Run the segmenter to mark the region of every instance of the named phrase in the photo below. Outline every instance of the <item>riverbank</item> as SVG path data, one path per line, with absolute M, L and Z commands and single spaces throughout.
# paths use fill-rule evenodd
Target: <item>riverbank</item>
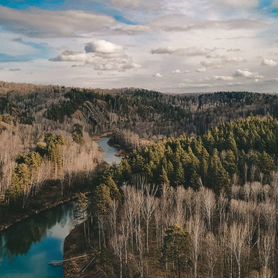
M 111 247 L 107 246 L 103 248 L 101 252 L 99 251 L 88 249 L 88 242 L 85 242 L 85 239 L 83 231 L 83 223 L 76 226 L 65 239 L 64 246 L 64 278 L 80 278 L 78 277 L 86 278 L 102 278 L 107 277 L 114 278 L 112 277 L 118 278 L 120 270 L 120 263 L 118 259 L 115 255 Z M 161 263 L 161 249 L 157 248 L 156 244 L 153 240 L 150 244 L 150 250 L 152 250 L 149 254 L 144 257 L 145 277 L 154 278 L 173 277 L 173 273 L 162 268 Z M 140 277 L 139 267 L 138 262 L 140 257 L 131 257 L 128 255 L 129 264 L 123 267 L 124 277 Z M 91 245 L 98 246 L 98 239 L 92 239 Z M 150 230 L 154 235 L 155 231 L 155 227 L 151 225 Z M 91 260 L 94 262 L 90 264 Z M 86 257 L 82 256 L 86 255 Z
M 91 191 L 91 186 L 94 182 L 94 179 L 102 169 L 106 163 L 109 163 L 109 161 L 101 161 L 97 166 L 94 172 L 89 175 L 80 173 L 72 182 L 71 186 L 66 186 L 64 181 L 56 180 L 51 180 L 45 183 L 45 184 L 37 195 L 29 200 L 25 208 L 17 207 L 19 208 L 12 208 L 4 204 L 0 204 L 0 233 L 6 230 L 12 226 L 21 222 L 35 215 L 37 215 L 48 210 L 64 204 L 77 199 L 79 192 L 85 193 Z M 112 133 L 106 133 L 99 136 L 93 137 L 93 141 L 94 139 L 99 145 L 102 139 L 108 137 Z M 104 151 L 100 146 L 100 150 L 105 154 L 105 149 Z M 106 143 L 110 145 L 108 141 L 110 140 L 108 138 Z
M 99 176 L 107 166 L 107 164 L 112 164 L 116 157 L 117 149 L 108 145 L 109 137 L 99 138 L 99 143 L 103 148 L 103 161 L 98 164 L 94 171 L 81 173 L 62 182 L 59 180 L 50 180 L 41 187 L 41 189 L 35 197 L 30 197 L 24 209 L 5 205 L 0 205 L 0 243 L 4 243 L 0 259 L 3 263 L 0 272 L 5 277 L 16 277 L 17 273 L 24 274 L 28 277 L 63 277 L 63 267 L 53 267 L 52 262 L 62 262 L 64 257 L 70 256 L 67 250 L 64 256 L 64 241 L 74 227 L 80 223 L 79 214 L 75 201 L 79 196 L 79 192 L 90 194 L 99 182 Z M 73 253 L 82 253 L 82 246 L 87 248 L 87 244 L 82 244 L 82 236 L 80 240 L 70 245 L 70 249 L 73 248 Z M 77 264 L 87 269 L 86 264 L 91 263 L 86 261 L 86 255 L 77 259 Z M 77 247 L 81 246 L 81 251 L 74 249 L 75 243 Z M 47 256 L 40 257 L 42 252 Z M 11 253 L 14 259 L 10 260 Z M 37 267 L 33 269 L 34 262 Z M 64 266 L 67 268 L 66 261 Z
M 83 277 L 102 277 L 100 271 L 95 268 L 95 259 L 97 255 L 93 250 L 89 250 L 83 233 L 83 223 L 76 226 L 65 239 L 64 246 L 64 277 L 71 278 L 77 278 L 81 276 Z
M 107 144 L 111 147 L 115 148 L 117 151 L 114 155 L 117 157 L 123 157 L 127 154 L 129 150 L 123 145 L 120 145 L 122 144 L 116 142 L 112 139 L 113 137 L 113 133 L 104 133 L 106 134 L 99 136 L 101 137 L 96 137 L 96 140 L 97 142 L 101 140 L 101 139 L 106 137 L 109 138 L 107 142 Z
M 60 195 L 57 196 L 57 192 L 60 192 L 61 190 L 58 185 L 46 185 L 44 189 L 37 195 L 35 199 L 29 200 L 28 207 L 24 208 L 20 208 L 11 210 L 9 207 L 0 207 L 1 212 L 0 233 L 6 230 L 14 225 L 24 221 L 33 216 L 67 203 L 76 200 L 78 197 L 78 192 L 73 192 L 72 194 L 64 196 Z M 40 207 L 37 206 L 40 205 Z
M 75 200 L 78 198 L 79 193 L 89 194 L 92 190 L 98 176 L 103 170 L 106 166 L 106 162 L 101 162 L 97 167 L 94 172 L 89 175 L 83 175 L 80 178 L 76 177 L 76 180 L 72 180 L 72 184 L 69 188 L 62 185 L 61 181 L 50 181 L 44 185 L 40 192 L 34 197 L 29 200 L 25 208 L 12 208 L 6 205 L 0 205 L 0 233 L 19 223 L 24 221 L 32 216 L 37 215 L 46 211 Z
M 80 174 L 80 177 L 76 177 L 76 179 L 71 181 L 73 182 L 70 187 L 63 185 L 60 180 L 50 181 L 44 185 L 38 194 L 34 197 L 29 199 L 27 204 L 25 208 L 17 207 L 19 208 L 13 208 L 10 206 L 4 204 L 0 205 L 0 232 L 2 232 L 17 224 L 26 220 L 27 219 L 44 212 L 77 199 L 79 193 L 85 193 L 87 194 L 91 192 L 93 186 L 96 182 L 95 180 L 100 172 L 102 172 L 104 167 L 106 167 L 106 162 L 101 162 L 97 167 L 94 172 L 89 175 L 84 175 Z

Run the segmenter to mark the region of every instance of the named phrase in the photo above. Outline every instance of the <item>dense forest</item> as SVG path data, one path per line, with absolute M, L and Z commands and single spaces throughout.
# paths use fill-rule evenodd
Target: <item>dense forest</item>
M 56 86 L 40 86 L 0 82 L 0 229 L 11 223 L 26 211 L 38 212 L 44 205 L 78 198 L 78 211 L 85 221 L 74 229 L 65 246 L 66 254 L 87 256 L 85 262 L 67 261 L 65 267 L 68 277 L 80 277 L 80 273 L 98 277 L 253 277 L 274 278 L 275 268 L 275 225 L 277 194 L 278 129 L 278 95 L 243 92 L 219 92 L 208 94 L 173 95 L 133 88 L 113 90 L 69 88 Z M 121 147 L 123 155 L 120 165 L 105 165 L 96 138 L 104 134 L 110 136 L 110 143 Z
M 238 183 L 243 184 L 249 182 L 258 181 L 265 184 L 271 182 L 273 172 L 277 170 L 276 165 L 278 154 L 278 133 L 277 120 L 268 117 L 264 118 L 252 117 L 246 119 L 223 124 L 213 129 L 201 136 L 189 136 L 185 135 L 175 138 L 164 139 L 156 143 L 136 150 L 129 155 L 123 161 L 119 168 L 115 172 L 114 177 L 120 184 L 125 183 L 136 183 L 135 176 L 143 177 L 149 183 L 159 186 L 163 184 L 174 186 L 182 185 L 186 188 L 190 187 L 196 189 L 203 185 L 207 186 L 218 194 L 225 186 L 225 191 L 229 192 L 229 185 Z
M 243 117 L 259 115 L 263 116 L 268 115 L 278 118 L 278 95 L 263 94 L 244 92 L 220 92 L 211 94 L 173 95 L 139 89 L 129 89 L 109 90 L 69 88 L 53 86 L 33 86 L 23 85 L 7 83 L 0 83 L 0 114 L 7 114 L 11 116 L 13 121 L 31 125 L 38 124 L 42 126 L 58 127 L 71 132 L 75 123 L 81 124 L 90 134 L 98 134 L 125 129 L 133 132 L 145 138 L 153 138 L 163 136 L 176 136 L 185 133 L 201 134 L 223 122 Z
M 99 184 L 95 190 L 92 204 L 84 205 L 90 219 L 84 225 L 82 252 L 86 250 L 99 250 L 91 256 L 99 261 L 95 269 L 109 277 L 149 277 L 160 277 L 164 275 L 170 277 L 273 277 L 275 262 L 274 249 L 275 237 L 275 208 L 277 176 L 278 121 L 270 117 L 250 117 L 242 120 L 225 123 L 200 136 L 183 136 L 163 140 L 135 150 L 125 157 L 119 166 L 108 167 L 99 178 Z M 83 199 L 82 204 L 87 204 Z

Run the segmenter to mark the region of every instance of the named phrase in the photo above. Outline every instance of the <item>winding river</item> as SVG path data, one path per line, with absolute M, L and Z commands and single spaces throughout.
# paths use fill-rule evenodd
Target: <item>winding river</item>
M 32 278 L 63 277 L 63 266 L 53 266 L 48 263 L 63 260 L 63 253 L 64 241 L 66 237 L 78 222 L 77 215 L 74 203 L 70 203 L 65 205 L 54 208 L 48 211 L 32 217 L 20 223 L 13 226 L 6 231 L 0 234 L 0 277 L 19 277 Z M 105 161 L 110 164 L 120 162 L 121 158 L 116 155 L 118 150 L 108 144 L 109 137 L 104 137 L 99 140 L 99 145 L 103 151 Z

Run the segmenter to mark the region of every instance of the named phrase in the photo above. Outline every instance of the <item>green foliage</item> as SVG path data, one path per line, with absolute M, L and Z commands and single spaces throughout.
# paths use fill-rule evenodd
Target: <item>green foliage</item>
M 78 124 L 74 124 L 72 132 L 72 135 L 73 141 L 77 143 L 78 144 L 82 144 L 84 142 L 83 135 L 83 128 L 82 126 Z
M 37 170 L 41 166 L 42 160 L 42 159 L 41 155 L 37 152 L 29 152 L 31 153 L 24 154 L 19 156 L 16 161 L 18 165 L 19 164 L 25 164 L 31 169 Z
M 107 214 L 112 206 L 112 204 L 113 200 L 112 200 L 110 188 L 105 184 L 100 184 L 97 188 L 95 194 L 95 200 L 97 211 L 100 215 L 104 215 Z
M 12 177 L 11 185 L 9 189 L 6 194 L 6 196 L 11 203 L 16 203 L 23 200 L 24 196 L 29 193 L 32 186 L 32 176 L 38 171 L 41 166 L 42 162 L 42 158 L 38 152 L 31 152 L 26 154 L 20 155 L 16 160 L 17 164 L 13 172 Z
M 165 233 L 164 242 L 162 250 L 162 261 L 167 265 L 172 262 L 175 266 L 178 277 L 180 277 L 182 271 L 184 271 L 188 265 L 190 254 L 188 234 L 184 229 L 176 225 L 175 226 L 171 226 L 167 229 Z
M 63 163 L 63 157 L 62 153 L 61 146 L 65 145 L 65 139 L 60 135 L 49 133 L 45 135 L 44 142 L 39 142 L 37 145 L 36 150 L 42 157 L 46 157 L 47 158 L 52 162 L 53 162 L 54 166 L 55 169 L 59 169 L 62 167 Z
M 97 211 L 102 215 L 103 215 L 107 214 L 110 210 L 112 206 L 113 202 L 113 200 L 120 200 L 121 198 L 121 193 L 118 186 L 117 185 L 114 180 L 110 175 L 108 175 L 101 184 L 98 185 L 95 191 L 95 203 Z
M 27 164 L 23 163 L 19 163 L 16 167 L 13 173 L 11 185 L 6 194 L 9 201 L 14 204 L 18 203 L 18 201 L 22 201 L 23 197 L 24 199 L 24 194 L 26 194 L 29 190 L 31 186 L 31 178 L 32 176 L 31 171 Z
M 226 188 L 226 192 L 230 183 L 227 171 L 225 169 L 222 164 L 218 151 L 215 149 L 211 157 L 210 157 L 208 169 L 207 182 L 208 187 L 213 189 L 215 192 L 219 194 L 222 188 Z
M 55 171 L 60 169 L 63 163 L 63 158 L 61 150 L 61 146 L 65 143 L 64 139 L 61 135 L 51 134 L 50 133 L 45 135 L 44 142 L 39 142 L 36 147 L 36 150 L 18 156 L 16 160 L 16 165 L 12 175 L 12 179 L 10 189 L 6 192 L 6 196 L 10 203 L 15 204 L 21 204 L 23 207 L 26 199 L 31 192 L 33 186 L 34 181 L 33 177 L 35 177 L 42 164 L 43 159 L 48 159 L 53 163 Z
M 78 196 L 76 211 L 77 212 L 77 216 L 84 218 L 85 218 L 85 216 L 89 206 L 89 200 L 86 194 L 84 193 L 79 193 Z
M 271 182 L 272 173 L 275 169 L 275 164 L 278 156 L 276 143 L 278 139 L 277 130 L 277 121 L 272 118 L 249 117 L 245 119 L 223 124 L 218 127 L 211 130 L 202 136 L 196 137 L 192 137 L 184 135 L 177 138 L 172 138 L 166 139 L 142 149 L 138 149 L 132 152 L 128 157 L 124 159 L 119 167 L 121 169 L 118 173 L 118 179 L 121 183 L 126 182 L 131 182 L 132 175 L 141 175 L 147 178 L 148 182 L 155 184 L 160 187 L 163 184 L 174 186 L 182 185 L 186 187 L 190 187 L 197 189 L 203 184 L 218 193 L 223 189 L 228 193 L 235 176 L 239 175 L 241 182 L 258 180 L 267 183 Z

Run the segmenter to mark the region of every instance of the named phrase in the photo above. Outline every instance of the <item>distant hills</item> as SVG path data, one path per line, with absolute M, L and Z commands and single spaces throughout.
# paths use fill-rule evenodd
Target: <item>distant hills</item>
M 269 115 L 278 118 L 278 96 L 273 94 L 263 94 L 247 92 L 221 92 L 202 94 L 189 94 L 177 95 L 165 94 L 154 91 L 130 88 L 109 90 L 72 88 L 60 86 L 45 86 L 0 82 L 0 114 L 9 116 L 9 120 L 24 124 L 56 125 L 60 128 L 70 130 L 76 122 L 92 134 L 98 134 L 109 131 L 127 129 L 132 131 L 143 137 L 178 135 L 184 133 L 195 133 L 200 134 L 220 123 L 251 115 Z

